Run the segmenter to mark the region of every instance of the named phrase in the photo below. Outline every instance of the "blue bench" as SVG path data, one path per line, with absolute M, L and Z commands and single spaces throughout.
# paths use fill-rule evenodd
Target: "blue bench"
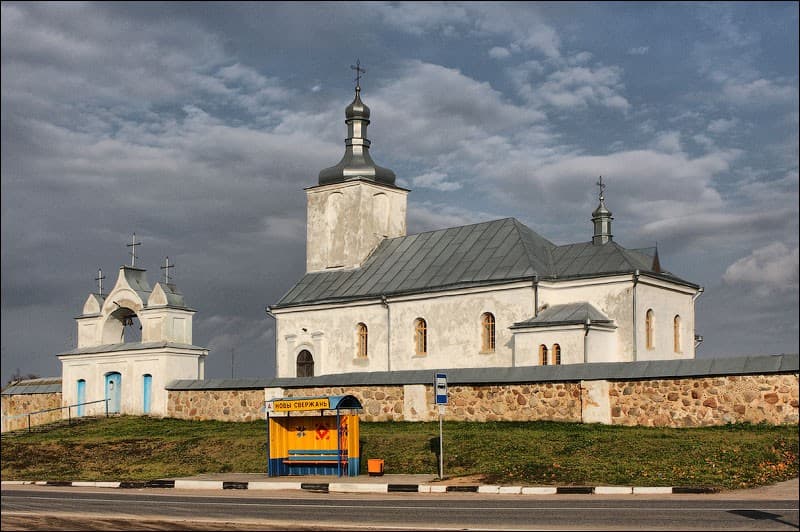
M 329 450 L 288 450 L 289 457 L 282 462 L 287 465 L 299 465 L 303 466 L 318 465 L 336 465 L 337 462 L 341 462 L 346 468 L 348 461 L 348 454 L 346 450 L 339 451 L 335 449 Z

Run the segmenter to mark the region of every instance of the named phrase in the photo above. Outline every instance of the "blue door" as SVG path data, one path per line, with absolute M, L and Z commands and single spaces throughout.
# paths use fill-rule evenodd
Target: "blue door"
M 151 396 L 152 376 L 149 374 L 145 374 L 143 377 L 143 414 L 150 414 L 151 402 Z
M 121 374 L 117 372 L 106 374 L 105 389 L 105 399 L 108 400 L 108 413 L 120 413 L 121 393 Z
M 84 414 L 84 407 L 83 403 L 87 402 L 86 401 L 85 396 L 85 388 L 86 382 L 83 378 L 77 381 L 77 398 L 76 402 L 77 406 L 77 416 L 81 418 Z

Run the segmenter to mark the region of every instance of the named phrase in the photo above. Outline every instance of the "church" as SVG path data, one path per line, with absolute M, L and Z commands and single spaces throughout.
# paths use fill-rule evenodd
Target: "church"
M 266 309 L 276 322 L 276 369 L 278 378 L 305 377 L 348 373 L 461 368 L 494 368 L 610 362 L 691 359 L 695 357 L 695 301 L 704 288 L 662 269 L 656 248 L 628 249 L 615 242 L 612 232 L 612 214 L 605 204 L 602 177 L 597 207 L 592 213 L 586 241 L 558 246 L 514 218 L 509 218 L 410 235 L 406 235 L 407 190 L 397 185 L 395 173 L 374 163 L 367 134 L 371 109 L 361 101 L 359 85 L 344 115 L 347 132 L 344 155 L 337 165 L 319 171 L 318 184 L 306 189 L 307 206 L 306 273 L 277 303 Z
M 307 188 L 306 274 L 275 304 L 266 310 L 276 321 L 276 379 L 379 372 L 473 368 L 505 368 L 611 362 L 690 359 L 695 356 L 694 304 L 703 289 L 662 269 L 656 249 L 626 249 L 613 240 L 612 214 L 606 206 L 602 178 L 597 208 L 591 213 L 592 231 L 586 242 L 558 246 L 512 217 L 411 235 L 406 235 L 407 190 L 397 185 L 394 172 L 373 163 L 367 131 L 371 109 L 361 101 L 359 85 L 345 113 L 347 132 L 344 155 L 339 163 L 320 172 L 317 185 Z M 77 320 L 77 348 L 57 355 L 62 363 L 61 392 L 67 404 L 81 404 L 77 416 L 108 412 L 168 416 L 169 383 L 182 380 L 203 382 L 208 348 L 192 344 L 192 317 L 195 312 L 169 277 L 169 261 L 163 266 L 164 280 L 150 287 L 145 270 L 135 266 L 136 234 L 130 244 L 131 264 L 120 267 L 116 283 L 107 295 L 102 292 L 102 272 L 98 272 L 99 291 L 89 295 Z

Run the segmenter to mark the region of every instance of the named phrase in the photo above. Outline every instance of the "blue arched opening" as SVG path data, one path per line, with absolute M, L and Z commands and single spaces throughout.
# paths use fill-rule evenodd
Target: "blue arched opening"
M 86 402 L 85 394 L 86 382 L 84 379 L 79 379 L 77 382 L 77 395 L 76 399 L 77 409 L 77 416 L 81 418 L 84 414 L 84 405 L 82 404 Z
M 145 414 L 149 414 L 151 409 L 152 378 L 152 375 L 148 374 L 144 374 L 143 377 L 143 398 L 142 396 L 143 412 Z
M 109 413 L 120 413 L 121 395 L 121 374 L 117 372 L 112 372 L 105 375 L 105 398 L 107 401 Z

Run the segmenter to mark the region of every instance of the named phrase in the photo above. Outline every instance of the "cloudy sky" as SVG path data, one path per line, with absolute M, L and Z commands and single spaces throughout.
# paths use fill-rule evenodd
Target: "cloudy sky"
M 372 110 L 371 151 L 376 163 L 393 169 L 409 193 L 409 233 L 513 216 L 557 244 L 589 241 L 599 174 L 607 183 L 607 206 L 614 212 L 614 239 L 628 247 L 658 246 L 663 267 L 706 288 L 697 305 L 697 332 L 705 337 L 698 358 L 798 351 L 798 3 L 409 3 L 2 3 L 2 383 L 18 370 L 50 377 L 61 373 L 55 354 L 75 347 L 75 321 L 101 267 L 111 288 L 134 231 L 140 241 L 137 263 L 155 284 L 165 255 L 176 265 L 172 278 L 196 313 L 193 340 L 212 349 L 206 367 L 208 377 L 230 377 L 232 354 L 237 378 L 273 375 L 274 324 L 263 308 L 277 301 L 305 271 L 305 188 L 315 184 L 319 170 L 337 163 L 344 149 L 344 109 L 353 97 L 353 65 L 358 57 L 365 68 L 362 97 Z

